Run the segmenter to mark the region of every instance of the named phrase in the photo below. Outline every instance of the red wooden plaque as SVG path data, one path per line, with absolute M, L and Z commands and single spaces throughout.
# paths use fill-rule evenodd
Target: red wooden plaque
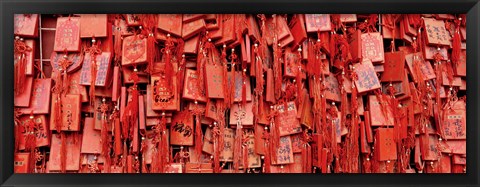
M 101 136 L 101 132 L 99 131 L 94 129 L 94 118 L 86 117 L 83 132 L 83 139 L 81 149 L 81 153 L 98 154 L 100 154 L 102 151 L 101 147 L 102 143 Z
M 206 25 L 205 26 L 205 22 L 203 19 L 200 19 L 186 23 L 184 22 L 182 27 L 182 37 L 184 40 L 188 39 L 197 34 L 201 31 L 205 29 Z
M 71 64 L 67 69 L 67 72 L 70 73 L 74 72 L 80 69 L 81 68 L 84 61 L 84 55 L 80 53 L 71 53 L 67 55 L 68 59 L 68 60 L 72 62 L 72 66 Z M 61 52 L 52 52 L 51 56 L 50 57 L 50 64 L 52 65 L 53 69 L 58 70 L 59 68 L 58 62 L 63 59 L 63 58 L 65 54 Z
M 220 66 L 207 64 L 205 68 L 206 79 L 207 93 L 208 98 L 217 99 L 223 99 L 224 98 L 223 75 L 223 68 Z
M 289 102 L 287 103 L 287 107 L 286 109 L 284 104 L 276 105 L 275 108 L 279 114 L 276 116 L 275 120 L 278 127 L 279 133 L 280 136 L 284 136 L 292 134 L 300 133 L 302 131 L 301 126 L 297 118 L 296 117 L 296 111 L 297 113 L 296 107 L 294 102 Z
M 108 33 L 107 32 L 107 14 L 81 14 L 80 17 L 80 37 L 83 38 L 91 38 L 96 37 L 94 38 L 103 37 L 107 37 Z
M 34 125 L 35 131 L 35 135 L 36 147 L 50 146 L 50 133 L 48 123 L 45 115 L 35 115 L 33 119 L 35 126 Z M 24 131 L 25 129 L 22 130 L 23 137 L 21 139 L 20 137 L 19 145 L 19 149 L 24 151 L 25 147 L 25 139 L 28 133 Z M 20 119 L 22 125 L 25 126 L 29 120 L 31 120 L 29 115 L 23 115 Z
M 152 86 L 148 87 L 152 89 L 150 93 L 153 94 L 149 97 L 153 99 L 146 102 L 150 102 L 152 110 L 178 110 L 179 108 L 179 97 L 177 91 L 176 76 L 175 75 L 172 79 L 172 86 L 170 87 L 167 86 L 167 79 L 160 76 L 151 76 L 151 80 Z
M 281 165 L 294 163 L 293 153 L 292 146 L 291 137 L 289 136 L 284 136 L 280 138 L 278 147 L 274 148 L 274 156 L 272 162 L 273 164 L 277 165 Z
M 61 17 L 57 19 L 57 23 L 55 35 L 54 50 L 55 51 L 59 52 L 68 51 L 76 52 L 80 50 L 80 18 L 78 17 Z
M 367 59 L 373 62 L 380 62 L 384 61 L 384 54 L 383 39 L 380 33 L 376 32 L 372 33 L 367 33 L 361 34 L 361 45 L 362 57 L 364 60 Z
M 252 109 L 253 105 L 253 103 L 251 102 L 247 102 L 245 106 L 240 106 L 240 104 L 236 104 L 232 105 L 232 107 L 230 111 L 230 125 L 237 125 L 238 120 L 239 118 L 242 125 L 243 126 L 252 126 L 254 123 L 254 117 Z
M 380 82 L 376 74 L 372 64 L 370 60 L 364 60 L 363 62 L 359 63 L 358 63 L 354 65 L 356 74 L 357 74 L 358 78 L 359 79 L 355 80 L 355 85 L 359 93 L 363 93 L 364 92 L 369 91 L 380 88 L 381 87 Z
M 400 72 L 403 71 L 405 63 L 405 56 L 404 52 L 400 51 L 396 52 L 389 52 L 385 53 L 385 56 L 384 71 L 381 77 L 381 81 L 384 82 L 399 82 L 404 80 L 405 73 Z
M 61 120 L 62 125 L 61 130 L 64 131 L 79 131 L 80 129 L 81 111 L 81 102 L 80 95 L 64 95 L 66 96 L 62 96 L 62 99 L 61 114 L 57 114 L 54 109 L 54 104 L 51 105 L 52 107 L 50 119 L 50 130 L 56 130 L 56 125 L 54 124 L 59 123 L 55 121 L 56 115 L 62 115 L 62 122 Z M 54 102 L 55 102 L 56 98 L 53 98 Z
M 426 36 L 426 42 L 431 45 L 447 45 L 447 46 L 451 45 L 451 37 L 447 30 L 445 29 L 445 25 L 444 21 L 430 18 L 424 18 L 424 24 L 427 38 Z
M 30 103 L 28 108 L 21 108 L 21 111 L 26 114 L 29 114 L 32 110 L 34 115 L 35 114 L 49 114 L 52 83 L 52 82 L 50 78 L 47 79 L 34 79 L 33 81 L 33 85 L 32 96 L 30 100 Z
M 331 31 L 331 25 L 330 14 L 305 14 L 306 28 L 307 32 L 311 32 L 315 33 L 318 31 Z
M 390 107 L 388 106 L 386 108 L 387 117 L 386 115 L 385 117 L 382 111 L 382 106 L 378 99 L 375 95 L 369 95 L 368 98 L 370 112 L 370 116 L 371 126 L 385 126 L 390 125 L 388 126 L 393 126 L 394 122 L 393 114 Z M 382 104 L 388 105 L 386 102 Z
M 234 150 L 233 148 L 235 140 L 235 130 L 230 128 L 225 128 L 224 135 L 224 148 L 220 155 L 220 159 L 219 160 L 223 162 L 232 162 L 233 160 L 233 154 L 234 154 L 233 150 Z
M 182 35 L 182 14 L 159 14 L 158 17 L 158 28 L 163 31 L 179 37 L 180 36 Z
M 192 146 L 194 143 L 194 130 L 193 119 L 193 115 L 189 115 L 190 113 L 181 112 L 179 113 L 173 117 L 172 122 L 170 129 L 170 144 L 175 145 L 179 145 Z
M 14 34 L 19 36 L 26 37 L 37 37 L 38 35 L 38 25 L 39 15 L 37 14 L 14 14 Z
M 14 173 L 30 173 L 32 172 L 32 168 L 30 168 L 30 153 L 15 153 L 14 156 Z
M 24 83 L 25 88 L 23 92 L 18 95 L 15 95 L 14 98 L 14 103 L 15 107 L 29 107 L 32 94 L 33 84 L 33 77 L 31 77 L 27 76 Z
M 376 146 L 375 148 L 376 158 L 380 161 L 396 160 L 397 158 L 397 147 L 395 142 L 393 139 L 394 135 L 393 132 L 393 128 L 378 128 L 376 131 L 376 143 L 375 141 Z
M 203 83 L 199 84 L 198 74 L 196 70 L 187 69 L 185 72 L 185 78 L 183 95 L 182 97 L 186 99 L 194 100 L 204 102 L 206 102 L 206 95 L 204 86 L 205 86 Z
M 81 138 L 79 134 L 66 134 L 66 171 L 78 171 L 80 168 L 80 160 L 81 142 Z M 59 135 L 52 135 L 52 145 L 50 151 L 50 155 L 48 164 L 47 164 L 50 171 L 61 171 L 61 149 L 62 145 L 61 143 L 61 139 Z
M 142 63 L 146 63 L 148 58 L 147 55 L 147 38 L 142 38 L 137 35 L 133 35 L 135 36 L 131 36 L 125 37 L 123 40 L 122 57 L 122 65 L 134 65 Z
M 99 86 L 104 87 L 111 81 L 111 53 L 109 52 L 102 52 L 102 54 L 96 56 L 97 71 L 95 83 L 95 86 Z M 88 54 L 86 54 L 82 68 L 81 73 L 80 85 L 86 85 L 90 86 L 91 76 L 91 64 L 92 66 L 91 56 Z

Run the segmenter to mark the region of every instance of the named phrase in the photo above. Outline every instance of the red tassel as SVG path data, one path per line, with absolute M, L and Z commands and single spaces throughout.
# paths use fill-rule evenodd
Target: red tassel
M 162 137 L 161 142 L 161 153 L 159 170 L 161 173 L 165 172 L 165 167 L 168 162 L 169 154 L 169 148 L 166 131 L 167 121 L 165 115 L 162 115 L 161 124 L 161 133 Z
M 152 157 L 151 169 L 150 173 L 158 173 L 160 172 L 158 168 L 159 168 L 160 164 L 161 154 L 160 156 L 161 151 L 159 149 L 157 145 L 153 152 L 154 157 Z
M 458 64 L 460 59 L 461 50 L 461 46 L 460 29 L 460 24 L 462 20 L 462 18 L 461 18 L 454 20 L 455 24 L 455 30 L 454 35 L 452 41 L 452 53 L 451 57 L 455 68 Z
M 305 142 L 304 141 L 301 152 L 302 158 L 302 173 L 307 173 L 307 168 L 308 164 L 307 161 L 308 157 L 307 152 L 307 145 L 309 145 Z
M 371 164 L 370 159 L 367 155 L 367 157 L 364 161 L 363 163 L 364 173 L 371 173 Z
M 108 123 L 106 119 L 102 119 L 101 139 L 102 143 L 102 153 L 105 158 L 107 157 L 111 157 L 109 155 L 109 144 L 110 142 L 108 140 L 108 132 L 107 125 Z
M 417 78 L 417 81 L 420 87 L 421 84 L 422 86 L 425 79 L 423 74 L 421 70 L 420 63 L 424 63 L 420 60 L 420 58 L 419 56 L 415 54 L 413 57 L 414 59 L 412 63 L 413 63 L 415 77 Z
M 27 53 L 28 52 L 32 50 L 32 48 L 25 43 L 22 39 L 17 38 L 14 42 L 14 58 L 18 58 L 17 62 L 14 66 L 14 84 L 14 91 L 15 95 L 19 95 L 19 94 L 23 93 L 24 89 L 25 89 L 24 85 L 26 85 L 24 83 L 26 79 L 26 69 L 27 61 L 26 57 Z
M 97 69 L 96 60 L 92 60 L 91 69 L 91 74 L 90 87 L 89 94 L 90 100 L 90 104 L 91 106 L 95 106 L 95 93 Z
M 61 150 L 60 154 L 61 166 L 61 171 L 62 173 L 66 173 L 66 169 L 67 163 L 66 164 L 67 156 L 67 151 L 66 134 L 63 132 L 60 133 L 61 139 Z
M 133 135 L 133 128 L 136 122 L 137 122 L 138 114 L 138 91 L 136 87 L 136 85 L 134 85 L 131 89 L 132 98 L 125 108 L 125 110 L 122 121 L 123 125 L 123 136 L 126 138 L 132 139 Z
M 237 171 L 239 170 L 240 156 L 241 151 L 242 153 L 242 131 L 243 131 L 240 124 L 237 124 L 235 137 L 234 154 L 234 161 L 233 159 L 234 165 L 234 170 Z
M 281 98 L 282 94 L 282 71 L 281 59 L 283 54 L 282 50 L 279 46 L 275 46 L 274 49 L 274 56 L 273 67 L 274 73 L 273 71 L 274 77 L 274 88 L 275 96 L 276 100 L 279 100 Z
M 62 117 L 63 119 L 62 112 L 62 96 L 58 93 L 56 93 L 52 96 L 56 98 L 54 105 L 55 117 L 55 129 L 57 133 L 60 133 L 62 128 Z
M 266 126 L 264 132 L 262 139 L 263 137 L 265 140 L 264 148 L 265 148 L 264 165 L 264 172 L 266 173 L 270 173 L 271 157 L 270 133 L 269 134 L 268 129 Z
M 312 173 L 312 154 L 311 147 L 307 142 L 306 146 L 307 146 L 306 150 L 307 148 L 307 154 L 306 165 L 307 169 L 306 167 L 306 173 Z
M 216 122 L 215 121 L 213 130 L 214 144 L 214 155 L 213 153 L 214 159 L 213 157 L 214 165 L 214 171 L 215 173 L 219 173 L 220 171 L 220 149 L 219 140 L 219 136 L 223 136 L 223 132 L 222 134 L 221 132 Z
M 232 52 L 230 57 L 231 59 L 231 65 L 232 63 L 231 70 L 231 75 L 232 79 L 230 87 L 230 98 L 229 107 L 234 102 L 235 98 L 236 79 L 235 68 L 237 57 L 238 56 L 234 53 L 234 49 L 232 49 Z
M 146 155 L 147 149 L 148 149 L 146 144 L 145 141 L 146 137 L 142 135 L 141 147 L 142 159 L 141 173 L 149 173 L 148 170 L 147 166 L 146 165 Z
M 302 91 L 302 81 L 301 60 L 302 56 L 301 58 L 301 50 L 299 50 L 297 56 L 298 61 L 297 62 L 297 69 L 298 67 L 296 77 L 295 81 L 296 79 L 297 90 L 297 94 L 300 94 Z M 301 97 L 296 97 L 299 98 Z
M 244 70 L 242 78 L 242 107 L 245 107 L 246 105 L 246 97 L 247 93 L 246 92 L 246 75 Z
M 105 161 L 103 169 L 103 173 L 110 173 L 111 171 L 111 158 L 112 157 L 108 156 L 106 158 L 105 156 Z
M 115 60 L 114 61 L 119 64 L 121 63 L 122 47 L 122 41 L 123 37 L 121 36 L 120 25 L 119 23 L 121 18 L 116 18 L 115 21 L 115 25 L 116 29 L 113 29 L 114 39 L 114 56 Z
M 30 118 L 27 122 L 24 127 L 26 131 L 25 144 L 25 150 L 31 152 L 33 152 L 35 149 L 36 145 L 35 126 L 34 117 L 32 113 L 30 116 Z
M 102 51 L 101 50 L 98 46 L 94 37 L 92 39 L 92 46 L 87 49 L 86 52 L 90 54 L 91 63 L 90 68 L 91 79 L 90 80 L 90 88 L 89 92 L 90 100 L 90 105 L 94 107 L 95 101 L 95 87 L 96 83 L 97 67 L 98 69 L 96 59 L 97 55 L 101 54 Z M 66 66 L 66 63 L 62 63 L 62 66 Z M 66 69 L 63 67 L 62 67 L 62 68 Z
M 19 94 L 23 93 L 24 89 L 24 84 L 26 77 L 25 71 L 26 67 L 26 60 L 23 54 L 22 55 L 22 56 L 15 65 L 15 73 L 14 75 L 15 83 L 14 85 L 15 95 L 19 95 Z
M 14 111 L 14 128 L 15 138 L 14 151 L 16 152 L 19 150 L 20 138 L 23 138 L 23 127 L 22 123 L 19 119 L 19 118 L 22 114 L 22 113 L 19 108 L 15 108 Z
M 173 79 L 174 71 L 175 71 L 173 67 L 172 61 L 172 57 L 174 46 L 175 45 L 172 38 L 168 35 L 167 34 L 167 39 L 165 43 L 164 53 L 165 57 L 165 76 L 167 79 L 167 86 L 169 86 L 170 88 Z M 152 64 L 153 66 L 153 63 Z
M 203 143 L 202 140 L 203 136 L 201 126 L 201 116 L 200 114 L 196 114 L 195 117 L 196 121 L 195 134 L 195 151 L 198 155 L 196 156 L 200 157 L 201 155 L 202 147 Z
M 223 95 L 225 96 L 223 105 L 225 109 L 230 108 L 231 100 L 231 95 L 232 91 L 230 90 L 234 87 L 231 87 L 228 83 L 228 70 L 227 63 L 228 63 L 226 59 L 227 58 L 226 49 L 226 45 L 223 45 L 222 53 L 221 54 L 221 58 L 223 62 L 222 66 L 223 66 L 223 86 L 225 94 Z M 232 77 L 232 83 L 234 79 L 233 78 L 235 77 Z M 232 67 L 232 73 L 233 71 L 233 65 Z M 232 75 L 234 76 L 233 72 Z M 231 84 L 234 85 L 234 83 Z
M 154 65 L 153 64 L 155 60 L 156 55 L 155 54 L 157 50 L 156 49 L 155 45 L 156 41 L 153 35 L 153 33 L 149 33 L 149 34 L 147 37 L 147 46 L 148 66 L 147 68 L 148 72 L 153 73 L 154 69 Z
M 139 17 L 142 23 L 141 34 L 142 32 L 143 36 L 147 38 L 147 52 L 148 60 L 147 58 L 148 64 L 147 71 L 152 74 L 154 69 L 153 64 L 157 56 L 155 44 L 157 43 L 155 38 L 156 28 L 157 23 L 158 25 L 157 17 L 159 16 L 152 14 L 140 14 Z M 167 81 L 168 84 L 172 83 L 169 81 Z M 167 43 L 166 46 L 168 45 Z M 170 75 L 169 78 L 171 77 Z
M 247 171 L 249 169 L 248 164 L 248 147 L 247 143 L 248 139 L 248 135 L 243 135 L 246 136 L 242 138 L 242 143 L 243 159 L 243 165 L 244 171 Z

